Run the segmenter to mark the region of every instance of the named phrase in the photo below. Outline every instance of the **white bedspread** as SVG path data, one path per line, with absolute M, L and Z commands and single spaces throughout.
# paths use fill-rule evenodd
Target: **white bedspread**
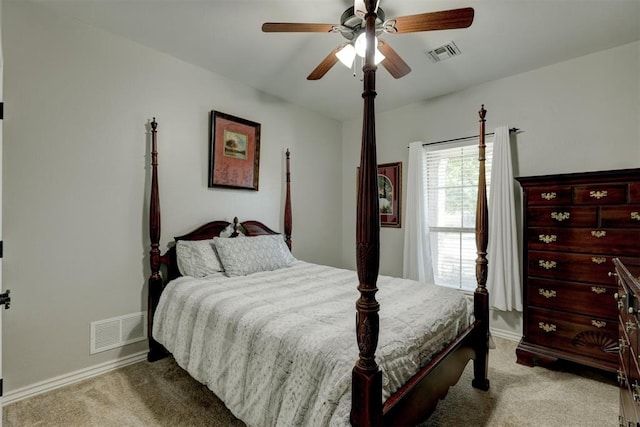
M 355 302 L 359 295 L 356 288 L 358 281 L 356 272 L 296 261 L 291 267 L 242 277 L 227 278 L 221 274 L 201 279 L 182 277 L 169 283 L 160 300 L 154 319 L 153 336 L 173 354 L 177 363 L 216 394 L 236 416 L 250 426 L 309 426 L 348 425 L 351 402 L 351 372 L 358 355 L 355 330 Z M 384 400 L 469 324 L 469 308 L 465 295 L 455 290 L 381 275 L 378 280 L 380 311 L 380 336 L 376 356 L 383 373 Z

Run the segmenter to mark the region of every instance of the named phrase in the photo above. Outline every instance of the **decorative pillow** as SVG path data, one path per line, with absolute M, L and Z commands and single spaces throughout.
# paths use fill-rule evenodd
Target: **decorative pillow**
M 206 240 L 191 241 L 183 240 L 177 241 L 176 245 L 177 265 L 179 270 L 182 275 L 196 277 L 204 277 L 212 273 L 223 271 L 223 268 L 215 252 L 212 239 Z
M 262 235 L 251 237 L 243 237 L 226 239 L 220 238 L 214 238 L 214 244 L 226 275 L 230 277 L 233 276 L 240 276 L 262 271 L 270 271 L 286 267 L 292 264 L 295 260 L 285 243 L 282 235 Z

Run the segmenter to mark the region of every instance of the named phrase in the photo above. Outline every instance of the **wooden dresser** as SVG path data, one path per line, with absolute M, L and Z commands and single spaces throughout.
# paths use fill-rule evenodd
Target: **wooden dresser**
M 620 402 L 619 423 L 620 427 L 640 427 L 640 360 L 639 341 L 638 337 L 640 325 L 640 259 L 615 259 L 614 261 L 618 283 L 618 290 L 615 295 L 619 316 L 619 361 L 618 380 L 620 388 Z
M 618 315 L 614 297 L 618 285 L 613 277 L 615 257 L 640 257 L 640 168 L 614 171 L 592 172 L 517 178 L 523 189 L 523 222 L 524 228 L 523 287 L 523 337 L 516 350 L 518 363 L 532 366 L 537 362 L 549 362 L 562 359 L 613 372 L 618 369 Z

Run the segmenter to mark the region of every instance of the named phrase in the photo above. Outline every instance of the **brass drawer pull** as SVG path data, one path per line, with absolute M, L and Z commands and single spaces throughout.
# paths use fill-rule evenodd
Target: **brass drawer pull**
M 592 236 L 598 238 L 605 237 L 606 235 L 606 231 L 602 230 L 592 230 L 591 233 Z
M 604 257 L 592 257 L 592 262 L 598 264 L 602 264 L 606 262 L 606 258 Z
M 591 324 L 597 328 L 602 328 L 606 327 L 606 322 L 604 321 L 595 320 L 591 320 Z
M 626 375 L 622 370 L 618 369 L 617 372 L 617 377 L 618 383 L 622 386 L 624 386 L 626 383 L 626 379 L 627 379 Z
M 557 294 L 555 290 L 545 290 L 547 289 L 540 288 L 538 294 L 548 299 L 550 298 L 554 298 L 558 295 Z
M 631 211 L 630 217 L 631 219 L 640 221 L 640 213 L 636 211 L 632 212 Z
M 591 191 L 590 193 L 590 197 L 597 199 L 601 199 L 605 197 L 607 197 L 608 193 L 606 190 L 601 190 L 603 191 Z
M 615 292 L 613 296 L 614 298 L 617 302 L 617 307 L 619 311 L 623 309 L 624 307 L 626 296 L 625 294 L 618 294 L 618 292 Z
M 591 289 L 592 292 L 599 295 L 606 293 L 606 288 L 602 287 L 600 287 L 592 286 Z
M 570 213 L 568 212 L 551 212 L 551 218 L 559 222 L 561 222 L 570 218 Z
M 555 199 L 557 196 L 558 195 L 554 192 L 544 192 L 542 193 L 541 194 L 541 198 L 542 198 L 549 201 Z
M 539 260 L 538 264 L 541 267 L 548 270 L 556 267 L 557 265 L 558 264 L 554 261 Z
M 543 234 L 539 235 L 539 240 L 547 244 L 551 243 L 556 242 L 557 238 L 557 236 L 555 235 L 546 235 Z
M 619 338 L 619 350 L 620 354 L 623 354 L 626 350 L 628 348 L 628 344 L 624 338 Z
M 635 322 L 630 321 L 626 321 L 625 327 L 628 333 L 636 329 L 636 325 Z
M 542 322 L 539 322 L 539 328 L 543 330 L 547 333 L 556 332 L 557 328 L 558 327 L 554 324 L 546 324 Z
M 632 393 L 634 402 L 639 402 L 640 400 L 640 386 L 637 382 L 637 380 L 635 380 L 633 385 L 632 388 Z

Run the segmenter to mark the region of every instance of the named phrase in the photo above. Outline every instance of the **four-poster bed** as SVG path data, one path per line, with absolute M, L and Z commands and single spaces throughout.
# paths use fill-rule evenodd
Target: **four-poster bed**
M 379 279 L 386 284 L 395 279 L 398 286 L 411 285 L 410 281 L 389 278 L 378 275 L 380 246 L 374 111 L 375 85 L 375 66 L 372 61 L 373 51 L 369 48 L 366 54 L 364 73 L 364 116 L 357 205 L 357 242 L 356 246 L 357 276 L 353 275 L 347 281 L 358 281 L 357 290 L 359 297 L 356 302 L 356 335 L 357 349 L 345 356 L 354 361 L 359 353 L 348 382 L 350 389 L 342 393 L 348 396 L 350 390 L 350 415 L 346 418 L 353 426 L 414 425 L 426 419 L 434 409 L 439 399 L 444 398 L 450 386 L 457 382 L 470 359 L 474 361 L 473 387 L 486 390 L 490 387 L 487 377 L 489 323 L 488 310 L 488 294 L 486 289 L 487 263 L 486 255 L 488 226 L 484 159 L 485 109 L 480 109 L 479 179 L 476 218 L 476 234 L 477 252 L 476 273 L 478 285 L 474 294 L 472 315 L 464 320 L 465 312 L 459 301 L 466 300 L 464 296 L 452 303 L 460 309 L 459 317 L 437 319 L 447 323 L 442 329 L 453 330 L 455 335 L 446 337 L 436 334 L 442 342 L 435 354 L 420 355 L 425 364 L 420 364 L 389 391 L 390 374 L 386 370 L 384 378 L 378 362 L 384 366 L 390 357 L 387 352 L 389 339 L 385 335 L 385 326 L 396 327 L 388 314 L 383 318 L 386 323 L 380 325 L 380 305 L 376 297 Z M 150 348 L 148 359 L 153 361 L 168 355 L 165 345 L 157 341 L 158 335 L 164 338 L 178 336 L 178 341 L 189 341 L 176 344 L 171 343 L 175 360 L 195 377 L 208 385 L 224 377 L 224 381 L 234 383 L 238 381 L 248 383 L 254 388 L 242 397 L 240 402 L 226 402 L 224 396 L 220 396 L 232 411 L 242 411 L 244 406 L 255 405 L 259 407 L 260 403 L 249 402 L 253 394 L 262 394 L 262 385 L 249 376 L 236 381 L 233 365 L 227 365 L 217 374 L 202 371 L 205 362 L 218 364 L 215 354 L 222 347 L 236 347 L 235 336 L 228 331 L 236 331 L 238 341 L 242 341 L 243 331 L 253 330 L 250 324 L 244 323 L 252 307 L 262 312 L 267 311 L 271 317 L 272 307 L 284 304 L 273 295 L 280 295 L 275 282 L 282 281 L 299 293 L 321 291 L 325 286 L 313 286 L 310 291 L 298 289 L 299 282 L 306 282 L 308 277 L 333 275 L 333 269 L 329 272 L 320 266 L 313 266 L 294 260 L 289 262 L 284 268 L 274 271 L 261 271 L 245 277 L 252 285 L 247 285 L 236 277 L 229 277 L 234 286 L 226 286 L 222 292 L 226 300 L 239 300 L 246 286 L 255 291 L 245 292 L 253 300 L 244 307 L 231 309 L 224 306 L 219 311 L 233 311 L 230 317 L 240 317 L 239 323 L 228 326 L 223 332 L 209 331 L 216 325 L 199 322 L 202 317 L 215 318 L 215 324 L 231 322 L 218 313 L 203 314 L 202 308 L 187 320 L 180 311 L 192 305 L 199 299 L 211 301 L 211 305 L 218 305 L 216 294 L 205 289 L 204 279 L 187 282 L 185 278 L 179 278 L 180 272 L 177 266 L 176 247 L 172 247 L 162 256 L 159 248 L 160 232 L 160 214 L 157 172 L 157 122 L 152 121 L 152 183 L 150 209 L 151 271 L 149 282 L 149 324 Z M 233 222 L 213 221 L 185 235 L 175 238 L 176 246 L 194 241 L 210 241 L 218 250 L 220 256 L 226 255 L 220 251 L 230 241 L 249 241 L 265 237 L 281 238 L 291 248 L 291 217 L 289 154 L 287 150 L 286 195 L 284 222 L 284 240 L 274 231 L 258 221 Z M 297 354 L 290 359 L 296 362 L 283 370 L 296 376 L 293 364 L 332 365 L 332 361 L 326 362 L 316 359 L 317 353 L 322 353 L 328 348 L 323 345 L 314 348 L 314 340 L 319 338 L 302 334 L 295 338 L 308 348 L 291 350 L 278 348 L 274 361 L 259 363 L 275 364 L 269 370 L 274 372 L 289 351 Z M 329 423 L 326 419 L 317 420 L 312 412 L 324 413 L 327 406 L 335 407 L 336 412 L 340 412 L 340 402 L 333 401 L 335 396 L 331 395 L 325 399 L 314 397 L 306 411 L 313 414 L 304 416 L 306 421 L 324 425 Z M 424 299 L 453 300 L 462 294 L 454 290 L 421 284 L 420 288 L 428 288 L 433 294 Z M 265 340 L 263 346 L 286 341 L 281 328 L 276 328 L 272 338 L 254 335 L 248 341 L 250 346 Z M 367 37 L 373 40 L 375 17 L 373 2 L 367 0 Z M 193 336 L 204 337 L 210 332 L 221 340 L 203 346 L 191 336 L 183 338 L 190 329 L 197 329 Z M 255 363 L 245 354 L 225 356 L 233 361 L 244 360 L 244 365 L 236 371 L 252 370 Z M 191 287 L 202 297 L 185 296 L 183 301 L 176 303 L 168 295 L 175 295 L 178 299 L 183 291 Z M 165 320 L 166 316 L 153 320 L 157 312 L 171 312 L 179 325 L 173 326 Z M 384 296 L 395 286 L 390 285 L 380 288 L 381 301 L 386 298 L 385 305 L 401 295 L 390 297 Z M 282 411 L 297 412 L 299 408 L 287 409 L 288 401 L 267 402 L 271 406 L 283 407 Z M 324 323 L 323 315 L 304 313 L 303 318 L 312 317 L 313 326 Z M 277 413 L 273 418 L 264 419 L 255 423 L 271 425 L 283 421 Z M 287 269 L 302 276 L 296 277 L 297 283 L 290 283 L 290 276 L 283 277 L 281 272 Z M 295 301 L 297 305 L 306 298 L 311 298 L 314 304 L 327 295 L 307 295 Z M 160 269 L 162 263 L 167 264 L 167 283 L 163 279 Z M 353 318 L 353 300 L 349 300 L 346 316 Z M 299 363 L 297 353 L 308 353 L 311 361 L 302 359 Z M 324 393 L 326 382 L 323 378 L 319 384 L 317 393 Z M 238 239 L 222 239 L 217 237 L 226 232 L 226 237 L 245 236 Z M 259 294 L 256 286 L 268 286 L 264 294 Z M 316 372 L 303 372 L 299 375 L 316 377 Z M 379 339 L 383 348 L 380 355 L 376 355 Z M 257 358 L 262 349 L 248 351 Z M 285 308 L 279 314 L 296 316 Z M 304 275 L 303 269 L 313 269 L 311 276 Z M 401 313 L 392 315 L 402 324 Z M 426 348 L 432 345 L 420 342 L 416 345 Z M 336 327 L 332 326 L 325 331 L 328 335 Z M 271 320 L 271 324 L 281 325 L 279 320 Z M 436 311 L 431 308 L 423 308 L 424 312 Z M 329 385 L 328 390 L 340 388 Z M 270 328 L 261 326 L 260 332 Z M 192 354 L 188 353 L 194 348 L 199 348 Z M 281 274 L 274 279 L 272 274 Z M 462 325 L 458 330 L 453 325 Z M 278 379 L 286 384 L 287 379 Z M 238 311 L 246 314 L 237 316 Z M 268 300 L 268 308 L 263 303 Z M 421 324 L 420 328 L 430 328 Z M 352 319 L 349 325 L 353 329 Z M 300 394 L 297 390 L 292 395 Z M 344 381 L 338 383 L 344 386 Z

